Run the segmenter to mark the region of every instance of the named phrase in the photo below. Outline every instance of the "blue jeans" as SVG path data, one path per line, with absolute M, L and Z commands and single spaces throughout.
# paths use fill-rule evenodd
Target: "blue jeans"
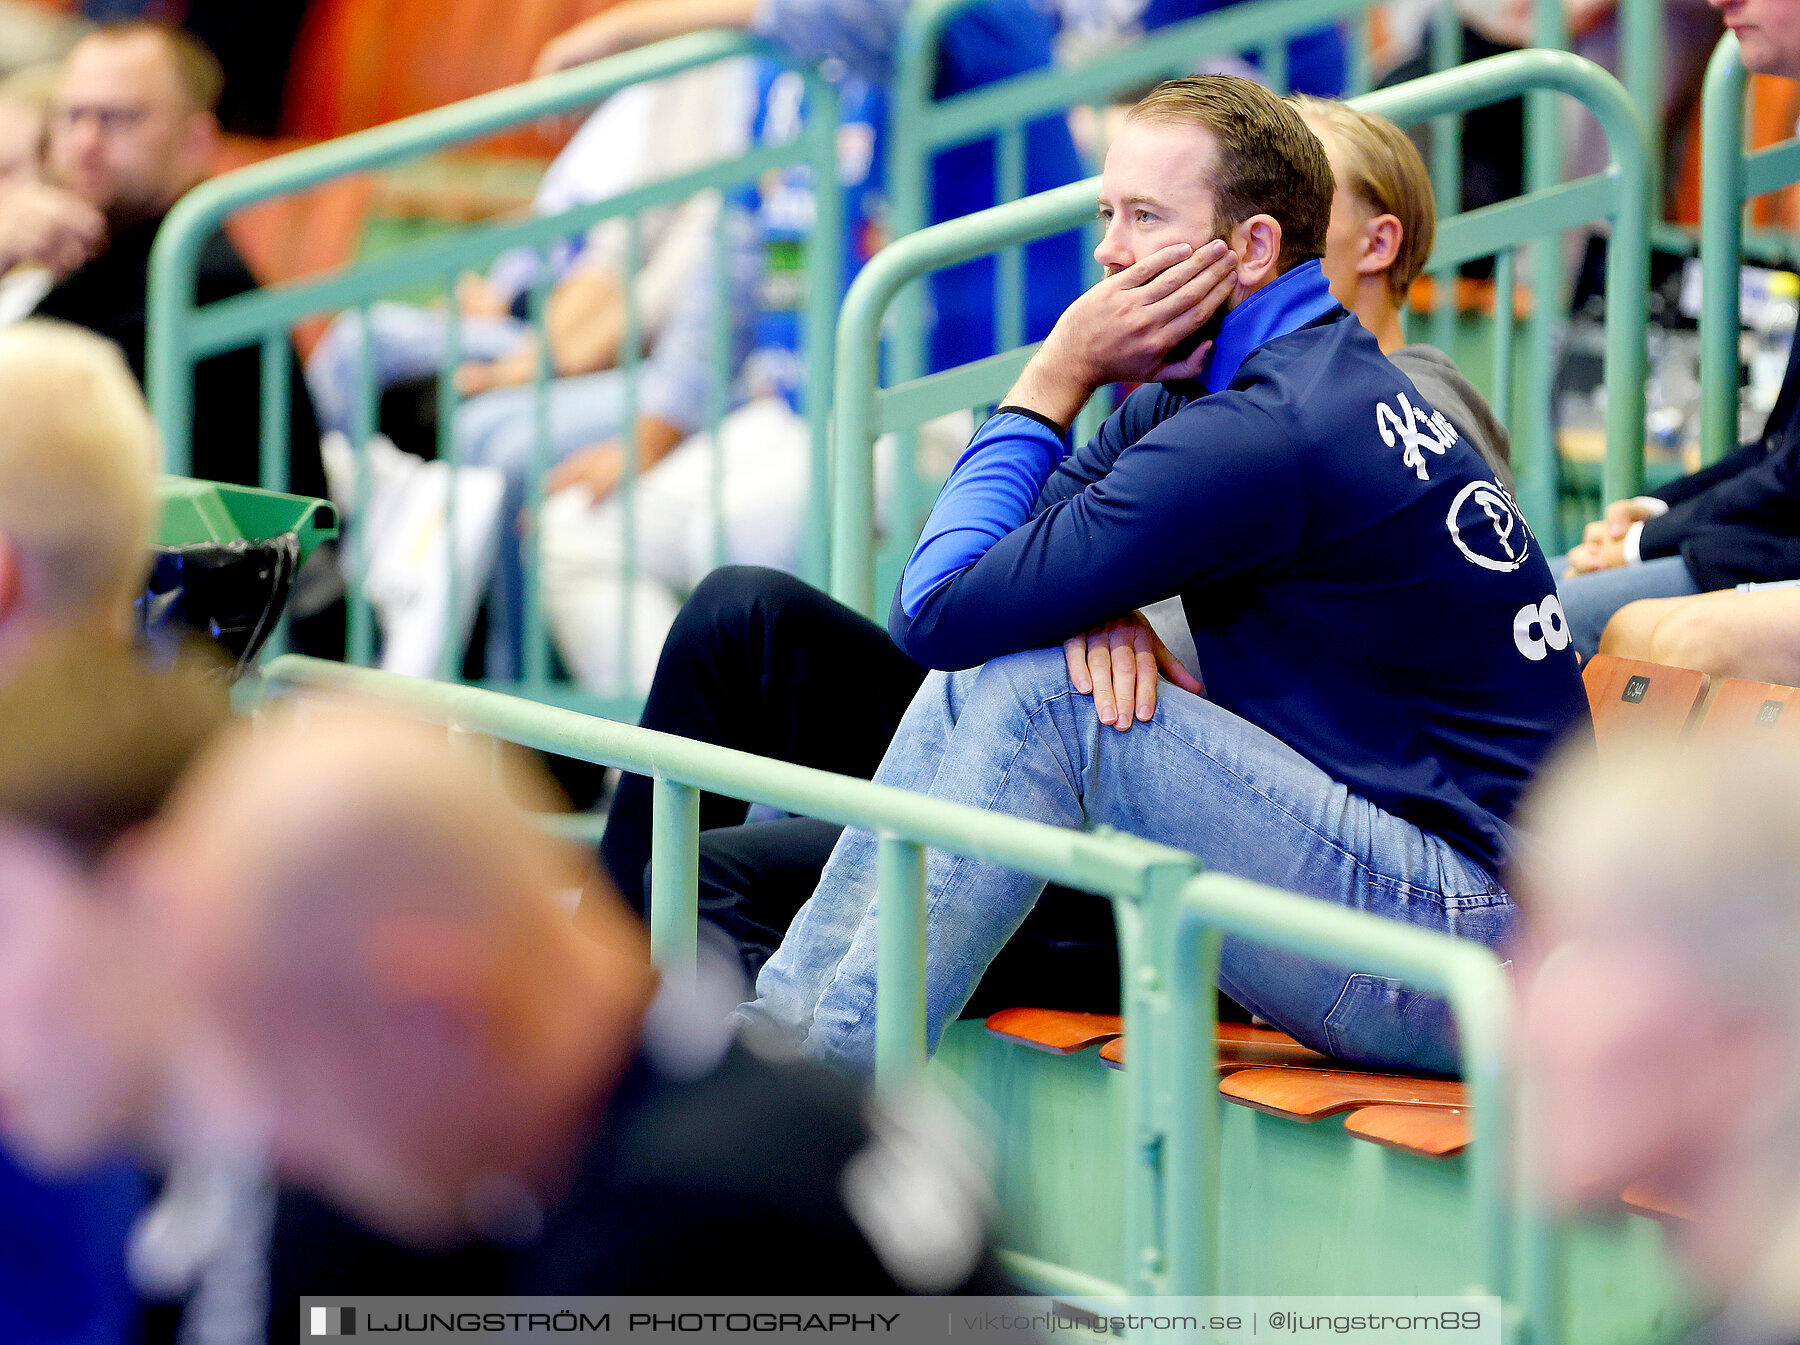
M 521 539 L 514 523 L 525 503 L 532 470 L 536 420 L 532 385 L 493 389 L 464 401 L 456 416 L 455 435 L 461 463 L 499 467 L 506 481 L 501 510 L 502 526 L 488 599 L 489 629 L 486 666 L 489 678 L 515 678 L 523 672 L 524 571 Z M 547 386 L 548 437 L 544 459 L 546 468 L 586 446 L 621 435 L 625 408 L 625 375 L 612 369 L 585 375 L 555 378 Z
M 1606 624 L 1618 610 L 1632 602 L 1644 599 L 1692 596 L 1702 592 L 1681 556 L 1673 556 L 1557 579 L 1558 594 L 1573 644 L 1584 660 L 1596 655 Z M 1561 575 L 1567 566 L 1561 557 L 1551 562 L 1552 574 Z
M 377 393 L 397 384 L 438 374 L 448 337 L 448 318 L 444 310 L 385 300 L 369 306 L 368 326 L 374 353 L 374 380 Z M 351 434 L 354 400 L 359 383 L 363 323 L 353 310 L 336 316 L 307 360 L 306 375 L 321 431 Z M 458 339 L 463 361 L 492 362 L 517 348 L 531 333 L 527 324 L 512 317 L 463 318 Z
M 1074 828 L 1104 824 L 1195 853 L 1213 869 L 1496 946 L 1512 931 L 1516 908 L 1491 875 L 1442 840 L 1364 800 L 1269 734 L 1212 703 L 1162 682 L 1154 718 L 1123 733 L 1099 724 L 1090 699 L 1072 690 L 1060 649 L 1013 655 L 969 671 L 930 674 L 909 708 L 874 780 L 968 805 Z M 876 967 L 875 838 L 852 828 L 839 840 L 817 889 L 756 981 L 756 1000 L 738 1011 L 815 1058 L 861 1070 L 872 1066 Z M 1352 973 L 1234 939 L 1225 943 L 1219 984 L 1237 1001 L 1307 1044 L 1341 1058 L 1448 1072 L 1456 1068 L 1456 1037 L 1444 1002 L 1380 977 Z M 1045 884 L 1010 870 L 933 850 L 928 856 L 927 1025 L 931 1044 L 966 1003 L 981 973 L 1033 906 Z

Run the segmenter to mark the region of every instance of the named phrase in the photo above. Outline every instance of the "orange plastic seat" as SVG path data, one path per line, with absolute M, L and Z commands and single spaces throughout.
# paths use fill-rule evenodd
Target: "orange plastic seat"
M 1216 1034 L 1218 1069 L 1221 1075 L 1258 1067 L 1320 1068 L 1343 1068 L 1343 1064 L 1305 1047 L 1285 1034 L 1273 1029 L 1240 1023 L 1219 1023 Z M 1112 1068 L 1123 1068 L 1125 1063 L 1125 1039 L 1121 1036 L 1101 1046 L 1100 1059 Z
M 1460 1108 L 1466 1106 L 1466 1091 L 1460 1081 L 1338 1069 L 1326 1070 L 1263 1067 L 1235 1072 L 1219 1082 L 1220 1092 L 1232 1100 L 1270 1114 L 1308 1122 L 1341 1112 L 1373 1106 Z
M 1472 1137 L 1472 1125 L 1467 1108 L 1383 1104 L 1356 1109 L 1345 1118 L 1344 1126 L 1348 1133 L 1391 1148 L 1430 1158 L 1444 1158 L 1460 1152 L 1467 1147 Z
M 1582 670 L 1601 759 L 1625 742 L 1637 740 L 1673 742 L 1681 737 L 1705 693 L 1709 679 L 1702 672 L 1603 655 L 1590 659 Z
M 1719 683 L 1695 736 L 1701 739 L 1755 732 L 1800 738 L 1800 709 L 1792 705 L 1800 699 L 1800 688 L 1733 678 Z
M 1124 1030 L 1122 1016 L 1037 1008 L 1014 1008 L 999 1011 L 989 1016 L 985 1024 L 989 1032 L 1005 1040 L 1058 1055 L 1068 1055 L 1120 1037 Z

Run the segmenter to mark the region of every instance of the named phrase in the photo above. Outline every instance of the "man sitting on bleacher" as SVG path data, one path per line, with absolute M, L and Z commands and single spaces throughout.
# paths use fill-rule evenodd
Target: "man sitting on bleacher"
M 1478 455 L 1330 294 L 1320 268 L 1334 182 L 1323 149 L 1291 108 L 1248 80 L 1206 76 L 1163 84 L 1136 107 L 1108 157 L 1100 198 L 1106 278 L 1071 306 L 951 475 L 899 586 L 889 626 L 905 652 L 937 669 L 913 700 L 875 779 L 940 798 L 1074 827 L 1107 824 L 1197 853 L 1214 868 L 1493 945 L 1510 934 L 1515 908 L 1495 876 L 1512 848 L 1507 816 L 1552 740 L 1585 717 L 1585 701 L 1549 570 L 1519 512 Z M 850 830 L 741 1012 L 816 1057 L 865 1068 L 873 1057 L 875 837 Z M 1230 996 L 1312 1046 L 1352 1060 L 1453 1069 L 1454 1036 L 1442 1003 L 1382 979 L 1227 942 L 1220 983 Z M 931 855 L 927 1011 L 933 1041 L 1037 898 L 1042 883 L 970 860 Z M 1207 696 L 1155 685 L 1156 647 L 1132 609 L 1178 592 L 1184 601 Z M 1089 445 L 1069 454 L 1066 428 L 1099 386 L 1144 381 Z M 1104 725 L 1082 705 L 1070 676 L 1117 694 L 1117 723 Z

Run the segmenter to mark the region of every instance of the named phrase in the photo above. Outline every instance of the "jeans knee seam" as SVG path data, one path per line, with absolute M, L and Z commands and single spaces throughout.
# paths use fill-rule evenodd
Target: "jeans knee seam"
M 1219 769 L 1231 775 L 1248 791 L 1262 799 L 1273 809 L 1279 812 L 1296 826 L 1331 848 L 1358 867 L 1369 869 L 1368 861 L 1347 848 L 1337 839 L 1322 832 L 1247 779 L 1242 772 L 1222 761 L 1217 755 L 1193 740 L 1153 718 L 1133 728 L 1155 727 L 1189 749 L 1205 757 Z M 1354 797 L 1362 798 L 1333 778 L 1332 783 L 1341 786 Z

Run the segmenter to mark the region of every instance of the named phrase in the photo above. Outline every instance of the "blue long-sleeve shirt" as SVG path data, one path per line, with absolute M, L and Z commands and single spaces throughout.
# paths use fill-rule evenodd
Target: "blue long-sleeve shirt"
M 1524 520 L 1473 447 L 1431 408 L 1356 319 L 1331 302 L 1317 263 L 1305 264 L 1245 301 L 1224 320 L 1206 377 L 1219 393 L 1149 384 L 1131 395 L 1090 444 L 1067 456 L 1059 434 L 1028 413 L 1002 410 L 983 426 L 946 484 L 897 592 L 889 628 L 908 654 L 936 668 L 965 668 L 1014 651 L 1045 647 L 1147 602 L 1181 595 L 1210 698 L 1291 746 L 1361 796 L 1438 835 L 1493 870 L 1509 853 L 1506 820 L 1551 742 L 1569 725 L 1586 721 L 1586 701 L 1549 569 Z

